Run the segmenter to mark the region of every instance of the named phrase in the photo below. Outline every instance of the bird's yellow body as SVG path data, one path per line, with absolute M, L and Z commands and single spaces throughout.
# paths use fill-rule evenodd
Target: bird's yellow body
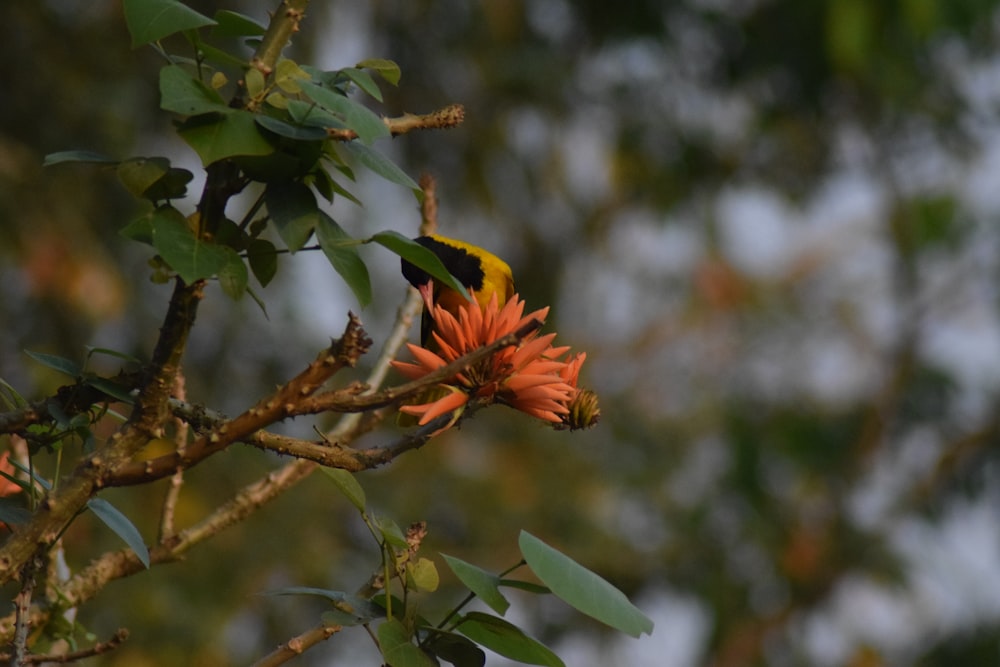
M 450 273 L 468 288 L 472 289 L 480 306 L 485 307 L 495 293 L 500 308 L 514 295 L 514 285 L 512 273 L 508 264 L 498 257 L 480 247 L 455 239 L 434 234 L 414 239 L 419 243 L 435 253 Z M 468 301 L 467 295 L 462 295 L 432 279 L 429 275 L 403 259 L 402 274 L 413 286 L 422 291 L 432 285 L 433 302 L 455 315 L 462 304 Z M 431 321 L 426 311 L 422 323 L 422 342 L 426 343 L 430 337 Z

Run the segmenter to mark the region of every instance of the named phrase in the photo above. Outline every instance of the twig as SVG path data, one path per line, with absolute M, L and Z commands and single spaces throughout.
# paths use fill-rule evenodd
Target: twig
M 164 498 L 159 525 L 159 541 L 174 533 L 174 521 L 175 511 L 184 479 L 184 469 L 179 467 L 172 476 Z M 175 437 L 176 449 L 182 456 L 185 451 L 189 428 L 189 424 L 175 416 Z M 185 385 L 185 379 L 183 373 L 179 372 L 175 380 L 174 395 L 178 400 L 183 400 L 186 394 Z
M 256 432 L 295 413 L 296 407 L 342 368 L 354 366 L 371 344 L 357 317 L 351 314 L 343 336 L 324 351 L 301 373 L 241 415 L 201 435 L 186 449 L 143 462 L 125 462 L 105 476 L 102 481 L 107 486 L 122 486 L 138 484 L 164 477 L 179 468 L 187 469 L 234 442 L 245 439 Z
M 39 565 L 38 560 L 36 559 L 27 564 L 22 570 L 22 585 L 14 600 L 16 617 L 14 638 L 13 642 L 14 652 L 12 666 L 17 667 L 27 664 L 28 649 L 27 644 L 28 633 L 30 626 L 30 610 L 35 581 L 35 573 Z
M 402 116 L 393 118 L 383 118 L 383 121 L 388 128 L 392 136 L 398 136 L 415 130 L 434 129 L 446 129 L 456 127 L 464 121 L 465 110 L 461 104 L 452 104 L 427 114 L 419 115 L 407 113 Z M 357 132 L 351 129 L 327 128 L 327 137 L 334 140 L 343 141 L 350 141 L 358 138 Z
M 270 654 L 253 663 L 253 667 L 276 667 L 300 655 L 313 646 L 327 639 L 341 630 L 343 626 L 320 623 L 316 626 L 282 644 Z
M 49 663 L 67 663 L 76 662 L 91 657 L 107 653 L 120 647 L 129 637 L 128 629 L 120 628 L 108 641 L 98 643 L 89 648 L 63 654 L 33 654 L 26 656 L 24 664 Z M 11 656 L 7 654 L 0 654 L 0 661 L 10 660 Z

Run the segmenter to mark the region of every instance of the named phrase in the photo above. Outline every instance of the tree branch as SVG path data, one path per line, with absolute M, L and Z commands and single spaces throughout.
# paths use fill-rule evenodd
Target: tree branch
M 122 486 L 138 484 L 157 479 L 173 473 L 178 469 L 187 469 L 236 441 L 244 440 L 257 431 L 296 413 L 296 406 L 316 390 L 342 368 L 355 366 L 358 360 L 368 349 L 371 343 L 358 318 L 351 313 L 343 336 L 324 351 L 302 372 L 274 393 L 231 421 L 226 422 L 201 435 L 189 446 L 167 455 L 143 462 L 129 461 L 108 472 L 101 481 L 107 486 Z
M 465 114 L 464 106 L 460 104 L 452 104 L 435 111 L 420 115 L 408 113 L 398 117 L 382 119 L 393 137 L 398 136 L 415 130 L 434 129 L 447 129 L 455 127 L 464 122 Z M 358 138 L 357 132 L 351 129 L 335 128 L 327 128 L 327 137 L 334 140 L 343 141 L 350 141 Z

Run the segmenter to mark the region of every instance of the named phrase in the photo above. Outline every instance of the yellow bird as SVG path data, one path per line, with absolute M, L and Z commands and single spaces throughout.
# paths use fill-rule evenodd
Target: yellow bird
M 452 275 L 468 288 L 472 289 L 480 306 L 485 308 L 495 292 L 500 308 L 514 295 L 514 284 L 511 270 L 506 262 L 482 248 L 462 241 L 434 234 L 415 238 L 416 242 L 433 252 Z M 427 273 L 404 259 L 401 263 L 402 274 L 409 283 L 426 295 L 429 285 L 433 284 L 433 302 L 456 316 L 458 308 L 469 299 L 437 281 L 433 281 Z M 433 322 L 425 308 L 421 324 L 421 342 L 426 345 L 430 338 Z

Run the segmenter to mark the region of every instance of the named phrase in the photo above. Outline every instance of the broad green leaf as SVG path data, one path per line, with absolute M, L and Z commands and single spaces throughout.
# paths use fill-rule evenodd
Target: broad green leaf
M 377 138 L 390 136 L 390 132 L 384 121 L 376 114 L 367 108 L 344 95 L 308 81 L 301 81 L 300 86 L 305 94 L 319 105 L 343 119 L 347 127 L 354 130 L 362 144 L 369 144 Z
M 229 10 L 220 10 L 215 13 L 214 18 L 216 25 L 211 31 L 214 36 L 224 37 L 261 36 L 267 29 L 251 17 Z
M 484 667 L 486 657 L 484 652 L 473 642 L 467 638 L 457 634 L 439 631 L 435 631 L 433 636 L 425 645 L 428 651 L 457 667 Z
M 193 175 L 189 170 L 171 167 L 168 159 L 160 157 L 146 158 L 138 157 L 119 162 L 116 171 L 120 181 L 133 196 L 146 198 L 152 201 L 157 201 L 182 197 L 186 194 L 186 185 L 193 179 Z
M 337 487 L 341 492 L 358 510 L 364 512 L 366 505 L 366 497 L 365 492 L 352 473 L 343 469 L 321 466 L 320 469 Z
M 125 160 L 119 163 L 116 171 L 120 181 L 130 193 L 137 197 L 142 197 L 144 192 L 167 173 L 170 167 L 170 163 L 168 159 L 161 157 L 155 157 L 149 158 L 137 157 Z
M 406 566 L 408 584 L 418 591 L 427 592 L 432 592 L 438 589 L 440 581 L 439 575 L 436 567 L 432 561 L 426 558 L 420 558 L 415 561 L 408 562 Z
M 419 192 L 419 186 L 399 167 L 381 153 L 370 147 L 358 142 L 343 143 L 341 147 L 363 165 L 375 173 L 390 181 Z
M 270 116 L 261 114 L 257 114 L 254 119 L 260 126 L 280 136 L 299 141 L 321 141 L 326 139 L 327 133 L 322 127 L 312 126 L 295 125 Z
M 377 634 L 381 651 L 387 665 L 391 667 L 435 667 L 435 662 L 412 642 L 408 632 L 401 622 L 395 619 L 389 619 L 378 627 Z
M 254 66 L 246 71 L 244 77 L 247 95 L 255 98 L 263 92 L 266 85 L 264 74 Z
M 268 155 L 274 152 L 274 146 L 263 137 L 258 130 L 252 113 L 239 110 L 229 110 L 224 113 L 199 115 L 188 119 L 179 125 L 178 133 L 198 154 L 204 166 L 225 158 L 236 156 L 257 156 Z
M 292 254 L 302 248 L 309 239 L 320 220 L 320 214 L 315 197 L 310 189 L 302 183 L 279 181 L 268 185 L 264 194 L 264 203 L 279 234 Z
M 243 260 L 233 248 L 223 245 L 223 250 L 225 254 L 225 262 L 217 273 L 221 288 L 225 294 L 234 300 L 239 300 L 245 294 L 249 279 L 247 268 Z
M 516 626 L 500 618 L 479 612 L 469 612 L 461 620 L 456 629 L 471 640 L 505 657 L 527 664 L 555 667 L 565 667 L 561 659 L 543 644 L 528 636 Z
M 127 404 L 133 404 L 135 399 L 127 388 L 109 379 L 95 376 L 86 378 L 86 384 L 87 384 L 118 400 Z
M 43 163 L 45 167 L 63 163 L 71 162 L 101 164 L 117 164 L 118 160 L 102 154 L 95 152 L 83 150 L 72 150 L 52 153 L 45 156 Z
M 386 543 L 398 549 L 407 549 L 409 546 L 403 533 L 396 522 L 387 517 L 379 517 L 374 520 L 374 524 Z
M 91 498 L 87 503 L 88 508 L 123 540 L 134 552 L 148 570 L 150 563 L 150 558 L 148 550 L 139 532 L 131 521 L 122 513 L 110 503 L 100 498 Z
M 155 210 L 146 213 L 142 216 L 129 223 L 119 230 L 119 234 L 126 238 L 151 245 L 153 229 L 152 221 L 156 214 Z
M 164 207 L 157 210 L 152 221 L 153 229 L 153 244 L 160 255 L 185 282 L 190 284 L 200 279 L 207 278 L 217 274 L 227 262 L 228 254 L 225 247 L 196 238 L 183 216 L 175 209 Z
M 187 194 L 187 185 L 194 177 L 193 173 L 186 169 L 171 167 L 162 177 L 145 190 L 142 196 L 150 201 L 155 202 L 179 198 Z
M 82 370 L 79 364 L 71 360 L 58 356 L 44 353 L 28 351 L 26 349 L 25 353 L 34 360 L 49 368 L 74 378 L 80 377 Z
M 186 116 L 193 116 L 206 113 L 217 112 L 228 112 L 229 108 L 218 92 L 190 74 L 183 68 L 177 65 L 171 65 L 160 69 L 159 86 L 161 98 L 161 109 L 170 111 Z
M 381 92 L 371 75 L 362 69 L 354 68 L 345 68 L 340 71 L 349 78 L 364 92 L 379 102 L 383 102 L 383 97 Z
M 522 590 L 531 593 L 541 595 L 548 595 L 553 593 L 548 587 L 537 584 L 536 583 L 504 578 L 500 580 L 500 586 Z
M 294 99 L 288 101 L 287 109 L 292 120 L 301 125 L 325 128 L 345 129 L 348 125 L 341 119 L 314 103 Z
M 288 108 L 289 99 L 283 94 L 279 92 L 271 92 L 265 99 L 266 103 L 275 108 L 284 110 Z
M 198 50 L 204 61 L 220 66 L 237 68 L 241 70 L 245 69 L 250 65 L 247 57 L 239 57 L 205 42 L 198 40 L 196 45 Z M 213 85 L 213 89 L 219 89 Z
M 509 607 L 509 603 L 499 590 L 500 577 L 476 566 L 457 558 L 445 554 L 441 554 L 445 561 L 461 582 L 496 612 L 503 616 Z
M 468 289 L 449 273 L 440 260 L 434 253 L 412 240 L 393 230 L 387 230 L 375 234 L 371 239 L 432 276 L 435 279 L 462 294 L 468 294 Z
M 277 270 L 277 250 L 273 243 L 264 239 L 253 239 L 247 249 L 247 255 L 252 272 L 262 287 L 266 287 L 273 278 Z
M 357 250 L 357 241 L 349 236 L 336 222 L 325 213 L 321 213 L 319 226 L 317 228 L 317 239 L 324 254 L 333 267 L 351 289 L 361 306 L 366 307 L 372 300 L 372 291 L 369 273 Z
M 333 179 L 323 166 L 319 166 L 310 172 L 311 180 L 311 185 L 314 187 L 318 194 L 332 204 L 335 195 Z
M 401 77 L 401 70 L 397 63 L 391 60 L 383 59 L 366 59 L 356 64 L 356 67 L 371 69 L 377 72 L 381 77 L 394 86 L 397 85 Z
M 378 605 L 361 597 L 339 591 L 308 587 L 288 587 L 266 592 L 262 595 L 280 596 L 305 595 L 322 597 L 332 602 L 336 613 L 329 620 L 329 625 L 356 625 L 366 623 L 385 616 L 384 609 Z
M 521 531 L 519 538 L 519 546 L 527 564 L 540 580 L 548 586 L 555 595 L 578 610 L 610 626 L 635 637 L 645 633 L 650 634 L 653 629 L 653 622 L 629 601 L 623 593 L 605 580 L 527 532 Z
M 296 63 L 289 59 L 283 59 L 276 64 L 274 74 L 274 80 L 277 86 L 282 90 L 288 93 L 296 94 L 301 92 L 300 82 L 310 80 L 311 76 Z
M 197 12 L 176 0 L 123 0 L 123 8 L 128 29 L 132 37 L 132 48 L 159 40 L 169 35 L 186 30 L 216 24 L 213 20 Z

